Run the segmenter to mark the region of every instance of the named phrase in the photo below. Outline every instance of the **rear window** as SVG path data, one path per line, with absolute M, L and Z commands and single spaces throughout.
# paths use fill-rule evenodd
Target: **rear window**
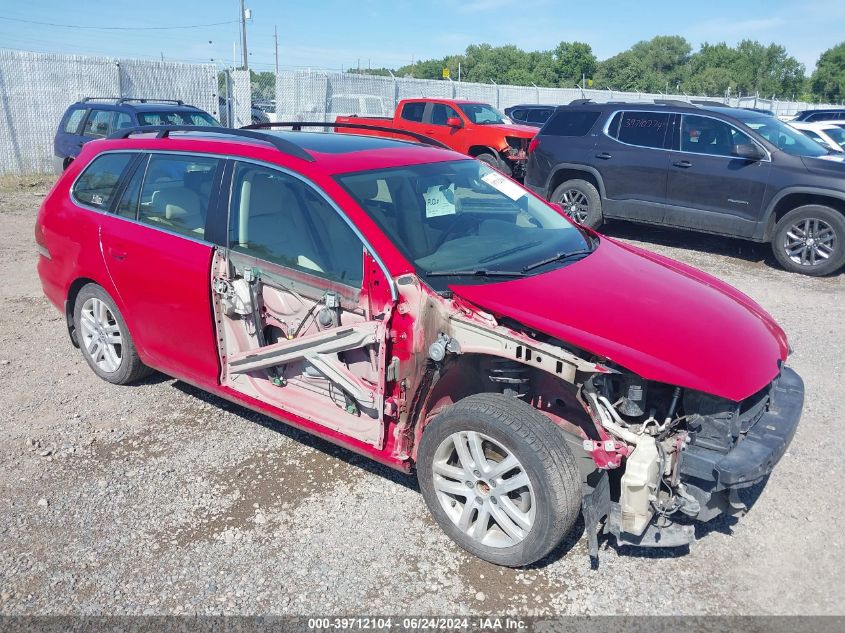
M 627 144 L 653 148 L 663 148 L 669 121 L 670 113 L 660 112 L 635 111 L 631 112 L 621 112 L 616 114 L 608 127 L 608 135 L 622 142 Z
M 139 112 L 137 116 L 140 125 L 185 125 L 196 126 L 219 127 L 219 123 L 205 112 L 189 111 L 169 111 L 165 112 Z
M 94 159 L 85 169 L 76 182 L 73 188 L 73 198 L 83 204 L 105 210 L 109 208 L 112 197 L 113 197 L 122 173 L 127 167 L 136 154 L 122 152 L 104 154 Z
M 599 111 L 577 110 L 558 110 L 545 125 L 543 129 L 543 135 L 567 136 L 571 137 L 578 136 L 585 136 L 592 128 L 601 113 Z
M 82 108 L 76 108 L 69 113 L 64 126 L 64 132 L 70 134 L 78 134 L 80 125 L 86 113 L 86 109 Z
M 412 102 L 404 105 L 402 110 L 401 117 L 406 120 L 418 122 L 422 121 L 426 103 L 422 102 Z

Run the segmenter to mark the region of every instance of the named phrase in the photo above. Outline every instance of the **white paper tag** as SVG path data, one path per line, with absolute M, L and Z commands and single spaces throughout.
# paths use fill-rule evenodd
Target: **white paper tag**
M 486 175 L 482 176 L 482 180 L 502 193 L 514 201 L 526 195 L 526 192 L 519 185 L 498 173 L 493 172 Z
M 456 213 L 454 190 L 454 184 L 451 184 L 447 187 L 440 185 L 436 185 L 429 187 L 425 194 L 426 216 L 428 218 L 450 215 Z

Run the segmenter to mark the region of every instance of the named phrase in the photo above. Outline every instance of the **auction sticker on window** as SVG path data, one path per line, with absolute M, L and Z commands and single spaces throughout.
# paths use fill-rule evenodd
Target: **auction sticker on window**
M 502 175 L 497 173 L 490 173 L 482 177 L 483 181 L 503 194 L 513 200 L 517 200 L 527 194 L 519 185 Z
M 456 214 L 454 183 L 448 186 L 442 185 L 434 185 L 428 188 L 425 193 L 426 217 L 427 218 Z

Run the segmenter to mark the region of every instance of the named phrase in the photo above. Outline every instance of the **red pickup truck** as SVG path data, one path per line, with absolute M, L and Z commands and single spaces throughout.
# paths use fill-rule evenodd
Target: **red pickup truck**
M 475 157 L 518 179 L 524 177 L 528 145 L 539 129 L 533 127 L 513 124 L 497 110 L 488 104 L 470 101 L 446 99 L 409 99 L 400 101 L 392 118 L 378 117 L 340 116 L 336 118 L 336 123 L 355 123 L 400 129 L 421 134 L 435 139 L 462 153 Z M 340 128 L 335 131 L 368 135 L 391 136 L 383 132 L 350 128 Z M 396 135 L 404 141 L 407 137 Z

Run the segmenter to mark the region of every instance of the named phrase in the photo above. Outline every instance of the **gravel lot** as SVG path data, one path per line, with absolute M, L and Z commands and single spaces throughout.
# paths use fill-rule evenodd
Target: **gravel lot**
M 685 261 L 730 282 L 760 302 L 785 327 L 795 351 L 791 363 L 806 381 L 807 403 L 796 438 L 748 516 L 738 522 L 720 521 L 703 526 L 691 551 L 618 549 L 612 539 L 601 541 L 600 569 L 590 570 L 582 525 L 552 556 L 530 569 L 508 571 L 472 558 L 450 542 L 429 517 L 413 477 L 407 477 L 160 375 L 136 387 L 116 387 L 96 378 L 67 339 L 62 318 L 42 295 L 35 267 L 32 225 L 49 181 L 32 178 L 4 182 L 1 189 L 0 306 L 0 614 L 40 614 L 448 614 L 845 614 L 844 450 L 833 431 L 845 414 L 845 274 L 823 279 L 803 278 L 774 268 L 766 246 L 622 224 L 606 226 L 606 233 Z

